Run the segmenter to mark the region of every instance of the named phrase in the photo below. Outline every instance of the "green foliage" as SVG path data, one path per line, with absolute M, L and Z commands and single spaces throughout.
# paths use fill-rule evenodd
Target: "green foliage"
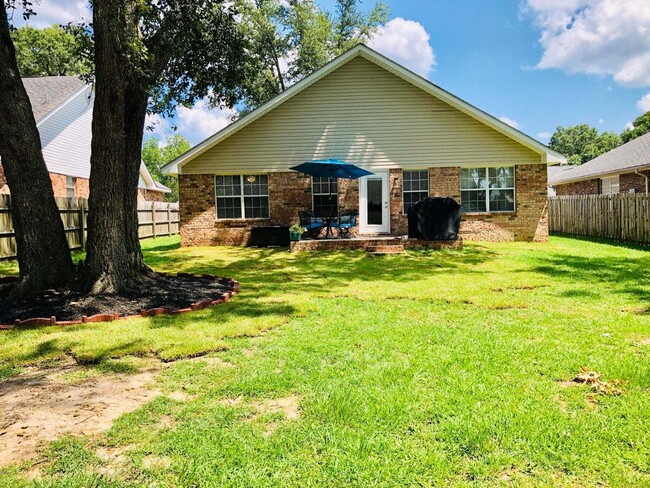
M 178 201 L 178 181 L 175 177 L 161 173 L 162 166 L 175 159 L 190 149 L 190 143 L 182 134 L 174 134 L 166 139 L 162 145 L 160 140 L 154 137 L 148 139 L 143 143 L 142 152 L 142 159 L 155 180 L 172 189 L 171 193 L 165 195 L 165 200 L 172 202 Z
M 367 15 L 359 11 L 360 0 L 339 0 L 334 14 L 321 9 L 314 0 L 292 0 L 285 2 L 278 0 L 258 0 L 254 2 L 241 0 L 240 10 L 242 17 L 240 28 L 250 47 L 249 56 L 242 86 L 243 109 L 240 113 L 246 113 L 256 108 L 298 81 L 321 67 L 335 57 L 357 44 L 369 40 L 378 27 L 388 20 L 388 7 L 383 3 L 378 3 Z
M 365 15 L 359 11 L 360 0 L 337 0 L 336 11 L 336 15 L 333 20 L 332 43 L 334 47 L 333 54 L 338 55 L 353 47 L 357 44 L 368 40 L 377 28 L 388 20 L 389 12 L 389 8 L 383 1 L 376 4 L 368 15 Z
M 559 126 L 551 137 L 549 145 L 551 148 L 567 156 L 569 164 L 582 164 L 622 144 L 621 137 L 612 132 L 604 132 L 599 134 L 597 129 L 585 124 L 582 124 L 566 128 Z
M 42 29 L 38 29 L 28 26 L 21 27 L 12 31 L 11 35 L 16 51 L 17 60 L 22 77 L 35 76 L 79 75 L 88 73 L 89 69 L 88 65 L 77 56 L 78 45 L 74 35 L 67 32 L 57 25 Z
M 650 110 L 642 115 L 636 118 L 633 123 L 633 128 L 625 130 L 621 135 L 623 142 L 626 143 L 638 137 L 650 132 Z

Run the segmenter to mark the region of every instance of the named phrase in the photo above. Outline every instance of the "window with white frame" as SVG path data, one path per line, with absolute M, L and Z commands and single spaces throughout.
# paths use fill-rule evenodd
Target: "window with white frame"
M 403 204 L 403 211 L 405 215 L 411 206 L 423 199 L 429 197 L 429 179 L 428 170 L 403 170 L 403 186 L 402 190 Z
M 312 177 L 312 208 L 315 215 L 319 217 L 332 217 L 338 215 L 338 184 L 337 179 L 324 177 Z
M 515 210 L 515 184 L 514 167 L 486 167 L 484 168 L 462 168 L 461 173 L 461 203 L 465 212 L 507 212 Z
M 269 217 L 268 175 L 228 175 L 228 176 L 215 176 L 216 207 L 217 211 L 217 219 L 265 219 Z
M 606 195 L 614 194 L 619 193 L 620 189 L 619 175 L 616 176 L 601 178 L 601 194 Z
M 75 196 L 75 186 L 76 178 L 70 176 L 66 176 L 66 197 L 70 198 L 74 198 Z

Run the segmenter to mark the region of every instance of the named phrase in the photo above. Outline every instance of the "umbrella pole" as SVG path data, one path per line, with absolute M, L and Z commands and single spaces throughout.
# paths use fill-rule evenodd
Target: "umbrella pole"
M 326 238 L 330 237 L 334 237 L 333 236 L 331 229 L 331 224 L 333 216 L 332 215 L 332 207 L 331 209 L 332 203 L 332 190 L 331 186 L 333 179 L 332 177 L 329 177 L 328 190 L 329 188 L 328 210 L 329 208 L 328 222 L 327 220 L 328 226 L 327 224 Z

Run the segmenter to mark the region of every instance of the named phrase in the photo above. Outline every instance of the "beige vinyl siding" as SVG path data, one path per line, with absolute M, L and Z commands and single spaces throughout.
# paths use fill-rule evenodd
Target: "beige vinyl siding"
M 441 166 L 453 166 L 501 164 L 506 165 L 541 163 L 540 155 L 362 57 L 357 57 L 183 166 L 182 172 L 186 174 L 285 171 L 291 166 L 307 160 L 325 158 L 339 158 L 375 170 L 403 167 L 414 169 Z

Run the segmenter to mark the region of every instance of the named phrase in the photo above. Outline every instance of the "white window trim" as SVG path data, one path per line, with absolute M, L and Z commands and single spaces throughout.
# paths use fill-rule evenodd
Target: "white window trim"
M 489 183 L 489 170 L 499 168 L 513 168 L 513 180 L 514 184 L 513 187 L 492 188 L 496 190 L 513 190 L 513 197 L 514 201 L 512 210 L 491 210 L 489 197 L 490 191 L 490 187 L 484 189 L 486 194 L 486 211 L 469 211 L 463 213 L 472 214 L 493 214 L 515 213 L 517 209 L 516 186 L 516 165 L 500 165 L 498 166 L 483 166 L 468 168 L 461 168 L 461 173 L 463 169 L 486 169 L 486 177 Z M 462 205 L 462 191 L 481 191 L 481 189 L 462 189 L 462 178 L 461 176 L 460 192 L 461 194 L 461 207 Z
M 314 193 L 314 178 L 316 177 L 311 177 L 311 182 L 312 204 L 311 209 L 315 214 L 315 196 L 329 196 L 330 192 L 322 193 Z M 331 195 L 336 196 L 336 213 L 338 216 L 339 210 L 339 183 L 337 179 L 333 179 L 336 185 L 336 193 Z M 319 177 L 328 179 L 330 178 L 324 177 Z M 330 184 L 330 189 L 331 187 L 331 181 Z
M 427 176 L 426 179 L 427 183 L 427 187 L 426 191 L 428 196 L 430 195 L 430 173 L 428 168 L 424 170 L 425 169 L 416 169 L 402 168 L 402 191 L 401 195 L 402 205 L 402 215 L 407 215 L 407 210 L 404 201 L 404 193 L 419 193 L 425 190 L 420 190 L 414 191 L 415 190 L 404 191 L 404 173 L 407 172 L 422 171 L 426 171 Z
M 270 219 L 270 210 L 271 204 L 270 195 L 244 195 L 244 176 L 249 176 L 253 175 L 258 176 L 267 176 L 267 189 L 268 187 L 268 175 L 264 174 L 254 174 L 250 173 L 245 175 L 242 174 L 238 175 L 214 175 L 215 212 L 215 219 L 221 222 L 228 221 L 266 221 Z M 218 213 L 218 198 L 237 198 L 237 195 L 227 196 L 217 196 L 217 177 L 222 176 L 238 176 L 240 179 L 240 184 L 241 194 L 239 195 L 241 208 L 241 217 L 237 218 L 232 217 L 224 218 L 219 218 Z M 253 217 L 247 218 L 245 215 L 245 197 L 264 197 L 268 199 L 269 217 Z
M 620 193 L 620 175 L 612 175 L 614 176 L 604 177 L 600 178 L 600 193 L 604 195 L 609 195 L 616 194 Z M 605 182 L 607 182 L 608 187 L 610 191 L 606 193 L 603 190 Z M 613 187 L 617 188 L 615 192 L 611 191 Z M 611 183 L 615 180 L 615 185 Z
M 75 198 L 76 196 L 76 177 L 68 176 L 66 176 L 66 197 L 69 198 Z M 68 194 L 69 190 L 72 190 L 72 197 L 69 197 Z M 69 180 L 71 183 L 71 185 L 68 184 Z

